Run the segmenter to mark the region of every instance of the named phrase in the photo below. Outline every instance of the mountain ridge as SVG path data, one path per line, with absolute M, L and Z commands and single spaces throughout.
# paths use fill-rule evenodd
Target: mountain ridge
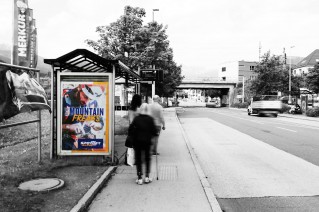
M 6 63 L 10 64 L 11 62 L 11 53 L 10 46 L 5 44 L 0 44 L 0 60 L 4 61 Z M 49 74 L 47 73 L 51 71 L 51 66 L 47 64 L 44 63 L 44 59 L 43 57 L 38 55 L 38 63 L 36 69 L 39 69 L 41 74 Z

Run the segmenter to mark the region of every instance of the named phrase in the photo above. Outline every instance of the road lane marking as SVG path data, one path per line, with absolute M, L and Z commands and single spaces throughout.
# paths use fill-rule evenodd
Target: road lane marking
M 198 158 L 203 170 L 208 177 L 209 182 L 214 190 L 214 194 L 219 198 L 232 198 L 255 197 L 278 196 L 314 196 L 319 194 L 319 184 L 318 180 L 319 174 L 319 167 L 298 157 L 270 145 L 223 124 L 208 118 L 182 118 L 182 125 L 193 149 Z
M 279 127 L 275 127 L 277 128 L 289 131 L 294 132 L 296 133 L 297 131 L 285 128 Z
M 258 121 L 245 118 L 237 117 L 239 116 L 234 116 L 224 113 L 210 111 L 208 112 L 215 113 L 226 116 L 234 118 L 237 118 L 243 120 L 252 122 L 260 124 L 265 124 L 262 122 Z
M 238 113 L 233 113 L 231 114 L 235 116 L 231 116 L 231 115 L 224 113 L 212 111 L 208 111 L 208 112 L 215 113 L 222 115 L 229 116 L 229 117 L 236 118 L 252 122 L 260 124 L 270 124 L 275 125 L 273 124 L 280 125 L 284 125 L 294 127 L 303 128 L 307 129 L 318 130 L 319 129 L 317 126 L 313 126 L 297 123 L 291 122 L 284 120 L 280 119 L 283 117 L 278 117 L 274 119 L 263 119 L 263 122 L 258 121 L 244 118 L 240 118 L 236 116 L 237 114 Z M 239 114 L 243 115 L 242 113 Z

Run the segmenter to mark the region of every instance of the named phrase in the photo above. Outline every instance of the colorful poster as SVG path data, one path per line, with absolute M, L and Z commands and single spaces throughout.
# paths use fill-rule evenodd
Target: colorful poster
M 61 81 L 61 101 L 62 107 L 61 111 L 62 115 L 61 120 L 61 150 L 70 153 L 108 153 L 109 151 L 109 98 L 109 81 L 99 82 L 71 82 Z
M 13 35 L 13 45 L 12 62 L 14 65 L 18 65 L 22 66 L 29 67 L 30 63 L 28 59 L 29 44 L 30 34 L 30 21 L 28 20 L 32 19 L 32 11 L 30 14 L 30 10 L 28 7 L 28 0 L 14 0 L 14 12 Z

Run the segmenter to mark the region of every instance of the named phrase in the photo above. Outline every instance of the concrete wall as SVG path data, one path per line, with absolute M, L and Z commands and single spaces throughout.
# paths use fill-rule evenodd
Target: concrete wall
M 218 78 L 223 81 L 229 81 L 237 83 L 238 81 L 239 70 L 238 69 L 238 61 L 230 61 L 232 62 L 227 62 L 220 64 L 218 72 Z

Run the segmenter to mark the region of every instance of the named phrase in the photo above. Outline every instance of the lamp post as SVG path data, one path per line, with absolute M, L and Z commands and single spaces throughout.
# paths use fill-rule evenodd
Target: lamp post
M 153 17 L 153 23 L 154 21 L 154 13 L 155 11 L 159 11 L 159 9 L 153 9 L 153 13 L 152 11 Z
M 291 59 L 291 55 L 290 56 L 289 71 L 289 91 L 288 104 L 291 104 L 292 103 L 291 96 L 291 63 L 292 63 Z M 290 50 L 295 47 L 296 46 L 292 46 L 291 45 Z M 291 53 L 291 51 L 289 52 Z

